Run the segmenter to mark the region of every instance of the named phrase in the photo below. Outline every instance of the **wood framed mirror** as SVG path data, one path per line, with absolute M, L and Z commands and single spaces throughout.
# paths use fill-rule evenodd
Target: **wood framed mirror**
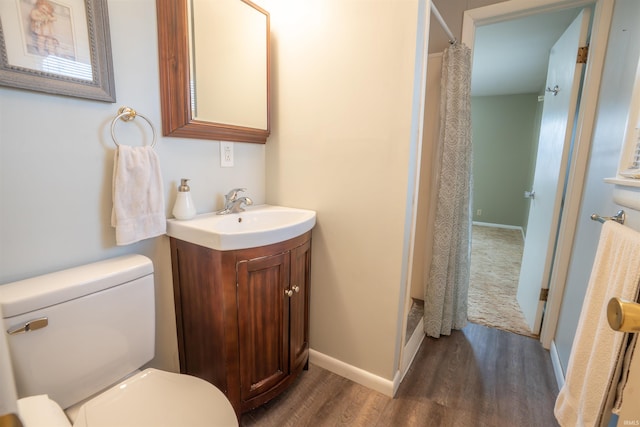
M 157 0 L 158 37 L 162 119 L 163 135 L 168 136 L 240 142 L 265 143 L 270 131 L 270 18 L 268 12 L 248 0 Z

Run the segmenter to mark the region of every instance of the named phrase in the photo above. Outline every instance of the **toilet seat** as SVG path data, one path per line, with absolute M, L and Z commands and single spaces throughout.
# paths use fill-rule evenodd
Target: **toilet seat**
M 78 427 L 112 427 L 116 425 L 122 427 L 128 426 L 143 427 L 207 426 L 238 427 L 238 422 L 232 406 L 224 394 L 213 385 L 201 379 L 192 376 L 167 372 L 149 368 L 131 377 L 87 402 L 81 407 L 73 426 Z

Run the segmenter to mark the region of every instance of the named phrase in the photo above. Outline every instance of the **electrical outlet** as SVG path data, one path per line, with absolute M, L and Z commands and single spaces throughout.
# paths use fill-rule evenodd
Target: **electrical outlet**
M 476 215 L 479 216 L 483 215 L 482 214 L 482 209 L 477 209 Z
M 234 150 L 233 143 L 229 142 L 221 141 L 220 144 L 220 155 L 221 167 L 234 167 Z

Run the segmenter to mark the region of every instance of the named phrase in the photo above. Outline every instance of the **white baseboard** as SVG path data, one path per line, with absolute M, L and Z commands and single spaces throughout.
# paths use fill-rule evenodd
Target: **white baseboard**
M 424 318 L 421 318 L 410 338 L 404 347 L 402 354 L 402 360 L 399 373 L 401 375 L 396 375 L 398 380 L 396 384 L 394 379 L 394 395 L 410 367 L 425 337 L 424 326 Z
M 511 229 L 522 230 L 522 227 L 520 226 L 509 225 L 492 223 L 481 222 L 477 221 L 473 221 L 473 225 L 476 225 L 490 227 L 498 228 Z
M 508 229 L 512 229 L 521 231 L 523 238 L 525 237 L 524 229 L 520 226 L 509 225 L 492 223 L 488 223 L 476 221 L 473 221 L 472 224 L 475 225 L 489 227 Z
M 565 380 L 564 372 L 563 371 L 555 343 L 556 342 L 552 340 L 550 348 L 550 355 L 554 372 L 559 390 L 563 387 Z
M 336 359 L 314 350 L 315 349 L 309 349 L 309 361 L 313 364 L 367 387 L 386 395 L 390 397 L 394 396 L 394 383 L 399 382 L 399 372 L 397 372 L 393 381 L 380 377 L 369 372 Z

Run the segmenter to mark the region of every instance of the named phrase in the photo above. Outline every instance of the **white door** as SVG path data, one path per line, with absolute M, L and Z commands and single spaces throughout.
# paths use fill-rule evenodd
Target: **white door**
M 544 302 L 539 300 L 541 289 L 547 289 L 551 267 L 563 194 L 564 182 L 570 151 L 574 120 L 584 65 L 576 63 L 578 48 L 586 45 L 590 10 L 584 8 L 551 49 L 546 83 L 548 88 L 544 98 L 537 159 L 533 185 L 534 197 L 531 201 L 517 296 L 518 302 L 531 331 L 536 334 L 540 332 Z

